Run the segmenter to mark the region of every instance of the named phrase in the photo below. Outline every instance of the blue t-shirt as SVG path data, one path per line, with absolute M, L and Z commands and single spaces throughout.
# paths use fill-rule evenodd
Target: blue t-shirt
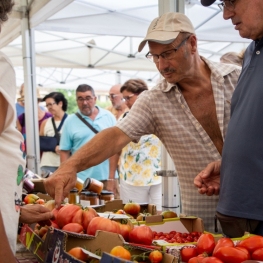
M 23 105 L 22 107 L 19 103 L 14 104 L 16 105 L 16 109 L 17 117 L 24 113 L 25 109 Z
M 263 198 L 262 194 L 263 188 L 263 92 L 263 38 L 258 43 L 252 42 L 247 49 L 244 57 L 243 68 L 236 88 L 231 101 L 231 116 L 224 144 L 222 158 L 221 175 L 220 196 L 217 209 L 220 213 L 231 216 L 258 220 L 263 221 Z
M 96 134 L 74 114 L 68 116 L 64 123 L 61 137 L 60 142 L 60 150 L 71 150 L 72 155 L 82 146 L 87 142 L 91 140 Z M 96 130 L 100 131 L 107 128 L 114 126 L 116 122 L 116 118 L 109 111 L 102 108 L 95 106 L 100 110 L 94 121 L 79 112 L 83 118 L 91 124 Z M 87 178 L 94 178 L 98 180 L 107 180 L 109 175 L 109 160 L 106 160 L 100 164 L 78 173 L 77 176 L 83 180 Z M 115 176 L 117 178 L 117 170 Z
M 21 104 L 17 103 L 15 104 L 16 108 L 17 117 L 24 113 L 25 111 L 25 107 L 20 105 Z M 39 107 L 44 111 L 46 111 L 46 109 L 42 106 Z

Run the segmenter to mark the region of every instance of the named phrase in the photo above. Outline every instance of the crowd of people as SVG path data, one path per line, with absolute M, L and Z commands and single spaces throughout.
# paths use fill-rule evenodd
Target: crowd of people
M 146 45 L 149 51 L 145 56 L 153 62 L 163 78 L 155 87 L 149 90 L 145 82 L 139 79 L 131 79 L 124 83 L 112 87 L 108 93 L 113 107 L 104 110 L 96 104 L 96 95 L 94 89 L 87 84 L 79 85 L 76 90 L 76 101 L 79 111 L 67 117 L 67 102 L 62 93 L 52 92 L 43 98 L 50 115 L 47 119 L 39 106 L 40 136 L 57 137 L 57 144 L 50 150 L 42 152 L 41 167 L 54 173 L 43 182 L 47 191 L 55 200 L 57 208 L 76 184 L 77 176 L 83 180 L 90 176 L 103 182 L 106 190 L 114 192 L 115 196 L 127 201 L 138 196 L 138 202 L 154 202 L 161 211 L 161 179 L 155 174 L 160 168 L 160 147 L 161 141 L 175 163 L 179 181 L 182 205 L 182 213 L 203 218 L 205 230 L 215 232 L 214 215 L 219 219 L 223 234 L 229 237 L 241 237 L 246 230 L 253 234 L 263 235 L 263 220 L 261 191 L 262 187 L 261 173 L 263 169 L 261 141 L 260 137 L 263 133 L 263 126 L 260 121 L 262 102 L 260 62 L 263 45 L 263 26 L 261 19 L 263 12 L 263 3 L 259 0 L 220 1 L 219 7 L 223 10 L 223 19 L 231 19 L 241 37 L 253 40 L 245 52 L 225 54 L 218 63 L 199 56 L 197 38 L 192 22 L 184 14 L 172 12 L 163 14 L 152 21 L 145 37 L 138 47 L 139 53 Z M 53 214 L 36 206 L 21 208 L 22 176 L 26 163 L 23 152 L 24 148 L 25 130 L 20 122 L 24 104 L 24 99 L 17 101 L 16 109 L 20 111 L 15 114 L 15 80 L 14 71 L 7 57 L 1 53 L 0 90 L 1 117 L 0 122 L 0 145 L 9 144 L 8 148 L 1 148 L 0 155 L 3 169 L 1 179 L 3 201 L 0 201 L 0 239 L 8 241 L 0 244 L 0 258 L 5 258 L 7 262 L 14 262 L 14 256 L 18 218 L 23 222 L 35 222 L 52 218 Z M 12 1 L 6 0 L 0 15 L 1 21 L 5 21 L 12 7 Z M 213 4 L 216 0 L 200 0 L 205 7 Z

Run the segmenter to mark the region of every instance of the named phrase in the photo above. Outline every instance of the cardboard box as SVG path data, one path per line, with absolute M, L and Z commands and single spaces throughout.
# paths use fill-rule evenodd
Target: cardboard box
M 157 215 L 155 216 L 146 217 L 146 221 L 139 221 L 140 225 L 144 224 L 149 226 L 153 231 L 166 233 L 174 230 L 178 232 L 187 233 L 189 233 L 195 231 L 200 232 L 204 232 L 204 228 L 203 221 L 201 218 L 193 217 L 194 216 L 182 217 L 166 219 L 163 219 L 161 215 Z
M 31 227 L 27 225 L 24 225 L 21 230 L 19 238 L 20 242 L 33 254 L 34 254 L 39 263 L 45 263 L 46 251 L 46 247 L 43 240 L 37 235 L 36 235 Z
M 195 231 L 204 233 L 204 228 L 202 218 L 192 217 L 194 216 L 175 218 L 168 219 L 164 219 L 159 215 L 147 217 L 145 221 L 140 221 L 139 224 L 142 225 L 144 224 L 149 226 L 152 230 L 158 232 L 169 233 L 170 231 L 174 231 L 184 233 L 189 233 Z M 154 240 L 153 244 L 161 247 L 162 251 L 167 252 L 165 253 L 171 254 L 178 259 L 180 255 L 180 251 L 178 252 L 180 248 L 186 245 L 186 243 L 169 243 L 163 240 Z M 188 247 L 197 244 L 193 242 L 191 243 L 187 243 Z
M 153 250 L 148 248 L 137 246 L 130 245 L 130 244 L 125 242 L 122 236 L 115 233 L 108 232 L 102 231 L 97 231 L 96 237 L 92 236 L 71 233 L 67 233 L 57 229 L 52 229 L 46 239 L 48 244 L 46 262 L 56 262 L 55 260 L 59 259 L 63 262 L 69 259 L 71 263 L 80 263 L 81 261 L 72 258 L 66 251 L 68 251 L 72 248 L 79 246 L 95 254 L 101 253 L 103 252 L 110 253 L 111 249 L 116 246 L 129 246 L 131 250 L 131 255 L 136 255 Z M 174 263 L 174 257 L 168 254 L 164 254 L 162 263 Z M 114 257 L 110 256 L 115 262 L 121 262 Z M 101 262 L 105 262 L 105 257 L 108 258 L 108 256 L 104 256 L 103 261 Z M 126 261 L 121 260 L 122 263 Z
M 36 193 L 37 192 L 38 192 L 46 194 L 46 192 L 43 181 L 46 179 L 42 179 L 42 178 L 40 179 L 31 179 L 31 181 L 34 185 L 34 190 L 32 191 Z
M 119 210 L 119 209 L 123 209 L 125 204 L 123 202 L 121 199 L 117 199 L 106 202 L 104 205 L 97 206 L 99 207 L 94 207 L 95 210 L 101 213 L 106 212 L 112 211 L 111 212 Z M 157 215 L 155 214 L 157 213 L 156 206 L 152 204 L 140 204 L 142 213 L 146 211 L 147 212 L 153 215 Z

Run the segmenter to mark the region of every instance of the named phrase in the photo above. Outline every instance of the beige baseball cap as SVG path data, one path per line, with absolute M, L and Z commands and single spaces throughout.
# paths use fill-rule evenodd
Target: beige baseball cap
M 175 40 L 173 39 L 176 39 L 180 32 L 195 33 L 194 27 L 193 26 L 191 22 L 187 16 L 181 13 L 170 12 L 164 14 L 159 17 L 155 18 L 151 23 L 148 29 L 147 34 L 143 41 L 140 44 L 138 48 L 138 52 L 142 52 L 141 51 L 144 47 L 147 41 L 151 41 L 163 44 L 169 44 Z

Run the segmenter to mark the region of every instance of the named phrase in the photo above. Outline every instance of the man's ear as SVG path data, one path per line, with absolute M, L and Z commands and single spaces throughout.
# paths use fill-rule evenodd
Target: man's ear
M 194 53 L 197 51 L 197 39 L 195 35 L 191 35 L 189 39 L 190 40 L 191 48 L 191 52 Z

